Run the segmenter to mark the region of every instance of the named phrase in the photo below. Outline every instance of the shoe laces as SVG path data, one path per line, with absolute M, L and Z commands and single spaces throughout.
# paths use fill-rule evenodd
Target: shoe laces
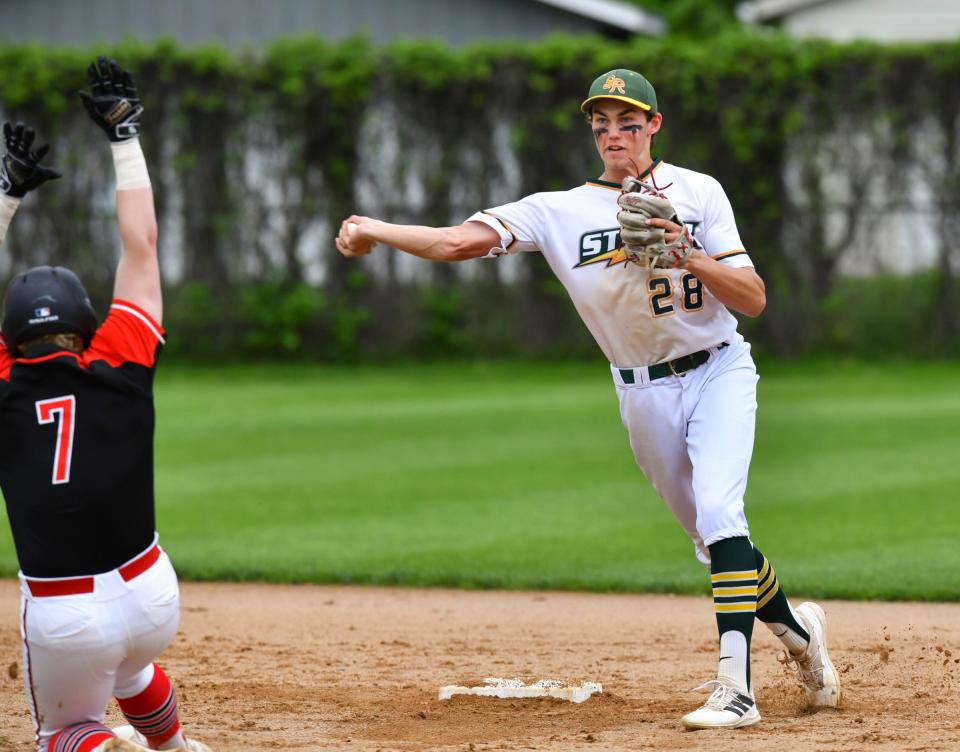
M 797 656 L 785 651 L 778 658 L 779 662 L 795 671 L 800 681 L 808 688 L 814 690 L 822 689 L 824 685 L 823 674 L 824 668 L 820 658 L 819 650 L 814 642 L 815 638 L 812 633 L 810 643 L 805 651 Z
M 721 711 L 726 709 L 732 700 L 736 699 L 736 695 L 741 694 L 748 694 L 742 691 L 732 682 L 726 679 L 716 678 L 707 681 L 690 691 L 695 691 L 708 690 L 713 686 L 713 690 L 703 707 L 713 710 Z

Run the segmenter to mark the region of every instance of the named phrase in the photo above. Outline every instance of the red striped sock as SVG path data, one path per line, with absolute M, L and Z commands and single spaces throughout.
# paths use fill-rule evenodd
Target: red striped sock
M 180 727 L 175 693 L 167 676 L 158 665 L 154 663 L 154 675 L 149 685 L 139 694 L 129 698 L 117 698 L 118 705 L 130 724 L 145 737 L 152 748 L 156 748 L 179 733 Z
M 99 723 L 90 722 L 74 725 L 63 729 L 51 738 L 47 747 L 50 752 L 91 752 L 106 740 L 113 738 L 113 733 L 106 727 Z

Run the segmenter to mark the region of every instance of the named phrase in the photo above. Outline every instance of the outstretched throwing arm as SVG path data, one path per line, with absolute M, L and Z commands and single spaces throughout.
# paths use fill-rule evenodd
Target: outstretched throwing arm
M 490 227 L 480 222 L 469 221 L 457 226 L 436 228 L 424 226 L 394 224 L 362 216 L 354 215 L 343 221 L 335 242 L 341 254 L 348 257 L 355 257 L 369 254 L 377 243 L 382 243 L 417 257 L 435 261 L 460 261 L 483 256 L 500 243 L 499 235 Z

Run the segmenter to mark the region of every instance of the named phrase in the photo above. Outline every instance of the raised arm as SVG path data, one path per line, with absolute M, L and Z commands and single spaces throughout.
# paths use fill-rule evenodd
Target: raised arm
M 34 130 L 19 123 L 13 126 L 7 121 L 3 127 L 5 152 L 0 163 L 0 245 L 4 240 L 10 223 L 19 206 L 22 197 L 48 180 L 59 178 L 61 174 L 56 170 L 39 164 L 49 149 L 48 144 L 32 149 L 35 136 Z
M 340 253 L 349 257 L 362 256 L 371 252 L 377 243 L 383 243 L 420 258 L 437 261 L 459 261 L 484 256 L 494 247 L 500 245 L 500 238 L 496 231 L 481 222 L 469 221 L 457 226 L 437 228 L 422 226 L 392 224 L 371 218 L 354 215 L 343 221 L 335 244 Z
M 88 67 L 89 92 L 80 92 L 83 103 L 93 121 L 105 131 L 111 143 L 117 183 L 117 214 L 123 250 L 116 272 L 114 296 L 136 304 L 162 324 L 162 293 L 157 248 L 157 226 L 152 188 L 143 153 L 139 143 L 140 119 L 143 111 L 132 76 L 115 61 L 102 56 Z

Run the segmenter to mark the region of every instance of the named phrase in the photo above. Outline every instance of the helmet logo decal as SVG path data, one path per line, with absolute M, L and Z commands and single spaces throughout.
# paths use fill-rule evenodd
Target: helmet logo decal
M 612 94 L 617 93 L 624 95 L 626 94 L 625 87 L 625 81 L 617 76 L 611 75 L 607 79 L 603 85 L 602 88 Z
M 33 325 L 51 322 L 55 322 L 60 320 L 59 315 L 52 313 L 49 308 L 41 308 L 35 310 L 35 317 L 28 319 L 28 324 Z

